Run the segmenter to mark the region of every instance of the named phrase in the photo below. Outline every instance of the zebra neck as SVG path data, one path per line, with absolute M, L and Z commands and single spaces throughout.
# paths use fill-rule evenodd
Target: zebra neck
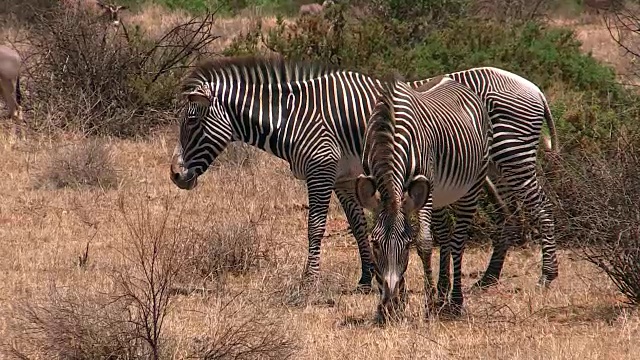
M 290 117 L 290 105 L 292 94 L 285 84 L 281 86 L 273 85 L 263 85 L 259 84 L 247 87 L 247 95 L 242 98 L 238 98 L 235 104 L 229 104 L 236 109 L 236 120 L 233 125 L 236 140 L 242 141 L 283 159 L 289 160 L 284 132 Z

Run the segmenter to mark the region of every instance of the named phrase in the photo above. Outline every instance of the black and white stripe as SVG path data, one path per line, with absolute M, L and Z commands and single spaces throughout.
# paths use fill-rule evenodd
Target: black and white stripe
M 320 245 L 324 232 L 331 191 L 335 192 L 344 210 L 352 232 L 357 240 L 362 268 L 358 288 L 368 291 L 371 285 L 371 258 L 363 209 L 356 203 L 352 180 L 362 172 L 361 156 L 366 125 L 379 93 L 379 81 L 360 73 L 332 68 L 314 63 L 286 61 L 281 58 L 264 58 L 248 57 L 217 59 L 202 63 L 193 70 L 184 82 L 183 91 L 188 100 L 180 128 L 180 135 L 171 166 L 171 178 L 178 187 L 190 189 L 196 185 L 198 178 L 231 141 L 242 141 L 260 148 L 289 162 L 293 175 L 307 182 L 309 205 L 308 227 L 309 251 L 305 276 L 318 276 Z
M 451 238 L 441 239 L 441 253 L 452 257 L 454 270 L 450 310 L 459 315 L 463 302 L 461 283 L 461 268 L 464 246 L 486 175 L 491 129 L 488 115 L 481 99 L 467 87 L 449 78 L 444 77 L 433 81 L 437 83 L 424 92 L 417 92 L 408 85 L 395 79 L 386 85 L 374 110 L 366 133 L 363 163 L 365 174 L 360 176 L 356 183 L 357 198 L 362 205 L 376 210 L 376 220 L 372 233 L 375 275 L 380 287 L 379 316 L 383 317 L 402 303 L 405 296 L 404 273 L 407 267 L 409 248 L 414 239 L 424 267 L 428 310 L 432 310 L 433 290 L 430 267 L 431 245 L 429 239 L 431 213 L 449 206 L 455 211 L 456 221 Z M 423 234 L 412 225 L 410 217 L 419 213 L 426 220 L 421 223 Z M 448 302 L 448 291 L 440 295 L 440 300 Z
M 546 98 L 539 88 L 529 81 L 515 74 L 493 67 L 482 67 L 451 73 L 445 75 L 467 86 L 480 96 L 485 104 L 491 120 L 493 131 L 493 140 L 490 152 L 490 159 L 499 171 L 494 174 L 490 171 L 490 176 L 497 185 L 498 194 L 508 206 L 508 213 L 516 212 L 518 202 L 522 203 L 524 210 L 540 228 L 542 239 L 542 271 L 539 281 L 540 285 L 548 285 L 557 277 L 558 271 L 554 233 L 554 221 L 550 202 L 538 182 L 536 171 L 536 156 L 543 122 L 546 122 L 550 133 L 550 142 L 547 146 L 554 150 L 557 145 L 555 126 Z M 518 228 L 515 218 L 503 215 L 502 223 L 506 223 L 499 238 L 494 241 L 494 250 L 486 272 L 475 286 L 486 287 L 495 284 L 499 278 L 508 247 L 512 242 Z M 441 279 L 448 274 L 447 269 L 441 269 Z M 423 81 L 412 82 L 412 86 L 421 86 Z M 437 239 L 445 229 L 435 231 Z
M 335 192 L 344 210 L 359 248 L 362 270 L 359 287 L 367 292 L 371 286 L 371 258 L 363 209 L 355 201 L 353 185 L 341 180 L 354 178 L 362 172 L 360 157 L 365 126 L 378 94 L 379 81 L 359 73 L 331 68 L 313 63 L 287 61 L 280 58 L 259 58 L 252 57 L 215 60 L 202 64 L 192 71 L 185 82 L 183 90 L 189 100 L 180 129 L 180 141 L 176 148 L 172 165 L 172 180 L 180 187 L 189 189 L 195 186 L 197 177 L 202 174 L 231 141 L 241 141 L 255 146 L 288 161 L 293 174 L 307 183 L 309 204 L 308 225 L 309 251 L 304 278 L 315 277 L 319 274 L 320 246 L 324 232 L 331 191 Z

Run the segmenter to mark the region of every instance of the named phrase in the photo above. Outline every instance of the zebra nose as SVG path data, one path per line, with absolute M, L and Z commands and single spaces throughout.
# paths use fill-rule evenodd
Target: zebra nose
M 171 171 L 171 180 L 175 183 L 179 182 L 181 179 L 181 174 L 177 172 L 173 171 Z
M 188 172 L 176 172 L 172 171 L 170 176 L 172 181 L 175 185 L 181 189 L 186 190 L 190 190 L 194 188 L 197 184 L 197 176 L 191 172 L 187 171 Z
M 181 189 L 190 190 L 196 186 L 197 182 L 197 177 L 195 173 L 191 170 L 185 169 L 180 159 L 174 158 L 171 164 L 170 171 L 170 177 L 173 183 Z

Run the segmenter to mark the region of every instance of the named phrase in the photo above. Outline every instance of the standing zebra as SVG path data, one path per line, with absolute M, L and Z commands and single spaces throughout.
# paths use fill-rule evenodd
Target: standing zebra
M 503 199 L 507 206 L 507 213 L 514 213 L 516 200 L 522 203 L 524 209 L 540 227 L 542 238 L 542 272 L 538 283 L 543 286 L 547 286 L 558 276 L 558 271 L 554 233 L 554 222 L 550 202 L 538 182 L 536 174 L 536 157 L 543 121 L 546 121 L 551 138 L 544 141 L 546 149 L 554 151 L 557 147 L 557 139 L 554 122 L 545 96 L 538 87 L 529 81 L 515 74 L 493 67 L 481 67 L 468 70 L 451 73 L 445 75 L 471 88 L 484 102 L 492 122 L 493 132 L 493 139 L 490 151 L 491 160 L 490 173 L 497 181 L 498 199 Z M 494 249 L 489 265 L 483 276 L 474 286 L 484 288 L 495 284 L 500 276 L 508 246 L 516 235 L 518 227 L 514 217 L 502 215 L 501 223 L 507 221 L 507 226 L 502 226 L 502 232 L 498 240 L 493 243 Z M 448 274 L 448 261 L 443 268 L 441 264 L 440 278 L 445 285 Z M 447 227 L 435 229 L 436 240 L 446 235 Z M 424 80 L 412 82 L 412 86 L 419 87 L 425 82 Z
M 491 139 L 491 125 L 483 101 L 467 87 L 447 77 L 433 79 L 428 90 L 416 92 L 407 84 L 394 79 L 384 85 L 380 98 L 374 109 L 366 132 L 363 159 L 364 175 L 360 175 L 356 181 L 356 197 L 361 205 L 376 211 L 371 241 L 374 255 L 374 274 L 380 287 L 379 319 L 383 320 L 403 304 L 406 294 L 404 275 L 408 264 L 409 248 L 418 229 L 412 225 L 411 216 L 418 212 L 428 222 L 421 224 L 425 234 L 417 237 L 416 247 L 424 265 L 427 313 L 431 308 L 433 300 L 430 267 L 430 239 L 429 225 L 432 213 L 437 219 L 448 205 L 454 209 L 457 219 L 450 241 L 441 241 L 441 252 L 452 255 L 454 267 L 454 276 L 451 300 L 446 309 L 456 315 L 460 313 L 463 303 L 461 284 L 461 268 L 464 246 L 486 175 L 489 147 Z
M 181 189 L 190 189 L 197 185 L 197 177 L 203 173 L 231 141 L 243 141 L 288 161 L 294 177 L 306 181 L 309 201 L 308 226 L 309 251 L 303 276 L 306 281 L 316 278 L 319 273 L 320 251 L 321 240 L 325 231 L 326 219 L 332 191 L 337 195 L 358 245 L 362 269 L 358 289 L 367 292 L 371 289 L 371 258 L 363 209 L 357 204 L 353 190 L 353 179 L 362 173 L 361 153 L 364 130 L 378 93 L 379 81 L 356 72 L 339 70 L 315 63 L 287 61 L 280 57 L 240 57 L 212 60 L 199 64 L 188 76 L 183 85 L 183 92 L 188 99 L 180 129 L 179 140 L 174 153 L 171 166 L 171 179 Z
M 319 274 L 320 246 L 325 227 L 331 192 L 335 190 L 358 246 L 362 269 L 358 289 L 367 292 L 371 287 L 371 256 L 366 230 L 366 221 L 362 207 L 356 202 L 352 179 L 362 173 L 361 155 L 365 127 L 379 93 L 380 81 L 356 72 L 336 69 L 314 63 L 286 61 L 281 58 L 241 57 L 211 60 L 200 64 L 186 77 L 183 88 L 187 101 L 180 127 L 179 140 L 173 155 L 171 167 L 171 180 L 181 189 L 191 189 L 196 186 L 198 176 L 202 174 L 231 141 L 243 141 L 288 161 L 294 176 L 307 182 L 309 204 L 308 225 L 309 251 L 304 273 L 304 278 L 315 277 Z M 528 117 L 523 121 L 536 123 Z

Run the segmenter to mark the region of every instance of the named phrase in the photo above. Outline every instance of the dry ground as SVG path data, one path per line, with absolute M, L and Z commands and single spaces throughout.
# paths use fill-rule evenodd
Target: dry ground
M 0 339 L 5 343 L 17 334 L 13 326 L 20 304 L 42 302 L 53 289 L 91 293 L 113 289 L 111 273 L 123 265 L 122 252 L 129 242 L 118 207 L 118 199 L 124 197 L 128 204 L 148 204 L 154 214 L 162 212 L 164 201 L 168 199 L 176 209 L 182 207 L 183 222 L 220 229 L 252 220 L 259 224 L 256 239 L 267 256 L 256 269 L 237 276 L 230 276 L 205 285 L 218 290 L 204 294 L 177 295 L 166 327 L 167 336 L 174 340 L 173 358 L 184 358 L 193 340 L 229 322 L 241 322 L 251 313 L 259 312 L 281 323 L 281 330 L 292 335 L 298 347 L 293 359 L 388 359 L 392 358 L 463 359 L 633 359 L 640 350 L 638 340 L 640 321 L 636 313 L 618 307 L 619 298 L 610 282 L 592 266 L 563 251 L 560 255 L 560 277 L 547 292 L 534 288 L 540 265 L 538 249 L 512 251 L 507 259 L 502 284 L 486 293 L 466 293 L 466 315 L 461 320 L 424 322 L 421 306 L 421 273 L 417 257 L 413 253 L 408 274 L 411 296 L 406 321 L 381 329 L 372 323 L 376 295 L 356 295 L 347 293 L 357 282 L 359 271 L 356 247 L 351 237 L 344 232 L 347 226 L 341 211 L 333 201 L 322 254 L 322 281 L 316 294 L 305 301 L 296 293 L 296 285 L 306 256 L 305 185 L 289 176 L 287 164 L 265 154 L 258 154 L 253 165 L 241 167 L 226 165 L 210 170 L 193 192 L 180 191 L 168 179 L 168 158 L 174 144 L 173 128 L 146 141 L 111 141 L 120 185 L 113 189 L 85 188 L 73 189 L 36 186 L 57 147 L 78 141 L 72 137 L 34 140 L 16 140 L 5 131 L 0 134 L 0 199 Z M 488 261 L 489 249 L 468 249 L 464 264 L 464 285 L 467 290 Z M 221 319 L 221 305 L 233 297 L 237 315 Z M 76 264 L 89 240 L 90 248 L 87 266 L 81 270 Z
M 359 276 L 359 263 L 354 239 L 346 233 L 347 224 L 339 207 L 333 201 L 322 256 L 322 280 L 316 293 L 306 298 L 298 294 L 296 285 L 306 257 L 306 195 L 304 184 L 292 178 L 285 163 L 260 152 L 252 165 L 242 167 L 226 165 L 209 170 L 195 190 L 188 192 L 176 189 L 168 178 L 168 161 L 175 143 L 175 128 L 144 141 L 108 141 L 113 150 L 118 180 L 116 188 L 82 187 L 78 189 L 36 186 L 46 179 L 46 170 L 56 149 L 80 141 L 72 136 L 49 139 L 17 140 L 0 129 L 0 214 L 0 344 L 10 343 L 19 331 L 13 326 L 23 304 L 46 304 L 51 292 L 64 291 L 94 294 L 113 291 L 113 273 L 126 264 L 123 255 L 130 240 L 117 204 L 122 197 L 130 204 L 147 204 L 154 214 L 162 214 L 166 200 L 173 204 L 172 215 L 182 214 L 182 222 L 194 227 L 224 230 L 258 223 L 255 238 L 265 256 L 258 266 L 237 276 L 230 275 L 204 284 L 198 276 L 192 276 L 192 285 L 215 289 L 211 292 L 177 295 L 165 329 L 172 342 L 172 358 L 184 358 L 195 340 L 231 323 L 241 323 L 257 312 L 279 323 L 280 330 L 291 335 L 298 347 L 293 359 L 393 359 L 634 359 L 640 350 L 638 313 L 619 307 L 620 298 L 611 283 L 591 265 L 579 260 L 568 250 L 560 253 L 560 277 L 547 292 L 535 288 L 540 265 L 539 248 L 509 252 L 501 285 L 485 293 L 466 293 L 466 314 L 461 320 L 427 322 L 423 320 L 421 274 L 418 258 L 413 253 L 408 275 L 411 298 L 405 322 L 382 329 L 371 323 L 377 295 L 349 295 Z M 596 57 L 622 67 L 625 62 L 616 55 L 605 29 L 593 24 L 575 24 L 587 50 L 593 50 Z M 473 283 L 488 261 L 490 249 L 468 249 L 463 267 L 465 289 Z M 183 15 L 168 15 L 150 6 L 141 15 L 132 15 L 130 20 L 151 28 L 170 23 Z M 220 26 L 226 41 L 250 23 L 251 19 L 221 21 Z M 87 265 L 81 269 L 76 265 L 88 241 L 90 245 Z M 222 316 L 229 307 L 238 312 L 226 317 Z M 48 358 L 36 350 L 32 358 Z

